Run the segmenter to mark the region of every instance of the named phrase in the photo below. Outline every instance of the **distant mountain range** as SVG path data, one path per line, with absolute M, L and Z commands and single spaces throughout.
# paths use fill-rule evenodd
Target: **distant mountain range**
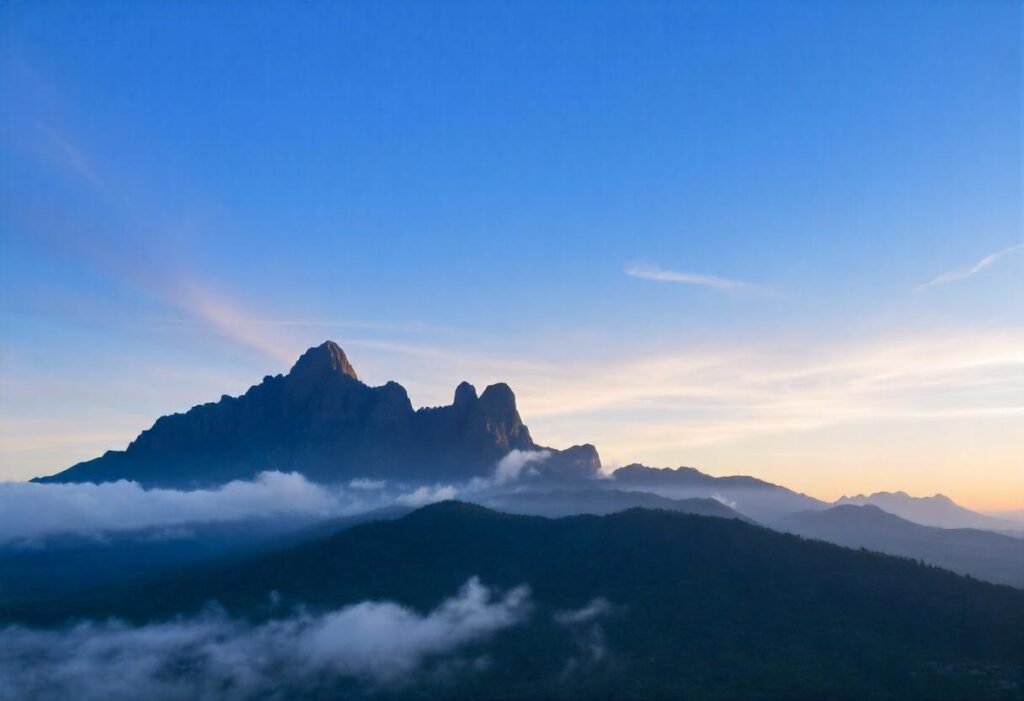
M 414 410 L 405 389 L 394 381 L 375 388 L 361 382 L 341 347 L 329 341 L 304 353 L 287 375 L 269 376 L 239 397 L 222 397 L 218 402 L 197 406 L 184 413 L 161 417 L 122 451 L 113 451 L 37 481 L 46 482 L 101 482 L 129 479 L 148 487 L 190 488 L 222 484 L 235 479 L 250 479 L 265 470 L 295 471 L 324 484 L 360 478 L 394 480 L 413 483 L 462 481 L 491 474 L 497 461 L 513 450 L 542 450 L 532 439 L 517 410 L 514 393 L 506 384 L 489 385 L 479 397 L 474 387 L 464 381 L 455 390 L 453 405 Z M 549 457 L 532 465 L 530 474 L 540 479 L 561 480 L 592 477 L 600 471 L 599 455 L 591 444 L 550 451 Z
M 926 497 L 913 497 L 901 491 L 896 492 L 877 492 L 869 495 L 843 496 L 835 504 L 873 505 L 887 512 L 919 524 L 944 528 L 972 528 L 994 530 L 1010 530 L 1022 526 L 1010 520 L 991 517 L 964 508 L 942 494 Z
M 580 488 L 545 490 L 523 490 L 500 492 L 482 499 L 481 503 L 494 509 L 513 514 L 559 517 L 585 514 L 602 515 L 619 512 L 632 508 L 650 508 L 706 516 L 737 519 L 749 522 L 748 518 L 735 510 L 714 499 L 708 498 L 673 499 L 646 492 L 584 487 Z
M 101 619 L 114 615 L 138 623 L 198 612 L 215 599 L 232 615 L 266 621 L 300 603 L 312 614 L 363 601 L 391 601 L 426 612 L 472 577 L 501 590 L 528 585 L 529 615 L 466 653 L 487 661 L 465 672 L 422 676 L 413 687 L 377 690 L 378 698 L 541 698 L 990 699 L 1021 698 L 1020 653 L 1024 646 L 1024 592 L 972 580 L 905 560 L 801 539 L 735 520 L 638 509 L 608 515 L 551 519 L 503 514 L 467 504 L 448 502 L 423 508 L 396 520 L 354 526 L 330 536 L 239 561 L 187 569 L 147 582 L 0 608 L 0 621 L 51 624 L 83 616 Z M 306 698 L 279 687 L 274 698 Z M 333 698 L 329 687 L 318 698 Z
M 805 510 L 827 508 L 827 503 L 778 485 L 747 476 L 735 476 L 715 477 L 701 472 L 692 467 L 656 468 L 634 463 L 615 470 L 607 484 L 618 489 L 639 490 L 653 492 L 665 497 L 679 499 L 714 498 L 747 516 L 763 523 L 770 523 L 788 514 Z
M 847 503 L 826 510 L 801 512 L 786 517 L 773 525 L 780 530 L 853 548 L 865 548 L 879 552 L 911 558 L 988 581 L 1006 584 L 1024 589 L 1024 540 L 985 530 L 966 528 L 938 528 L 911 522 L 873 505 L 860 506 Z
M 734 512 L 768 525 L 797 512 L 827 509 L 831 504 L 751 476 L 714 477 L 691 467 L 659 468 L 634 463 L 615 470 L 609 479 L 599 479 L 601 464 L 596 448 L 588 443 L 557 451 L 536 444 L 519 414 L 511 387 L 503 383 L 489 385 L 480 395 L 465 381 L 456 388 L 452 405 L 414 410 L 405 389 L 394 381 L 374 388 L 362 383 L 341 347 L 328 341 L 303 353 L 287 375 L 268 376 L 240 397 L 228 397 L 159 419 L 122 451 L 111 451 L 36 482 L 103 482 L 128 479 L 147 487 L 199 488 L 252 478 L 266 470 L 295 471 L 318 483 L 342 483 L 358 478 L 413 484 L 457 483 L 492 476 L 498 462 L 512 451 L 545 451 L 544 458 L 531 461 L 516 481 L 577 489 L 648 493 L 648 497 L 627 501 L 620 496 L 588 496 L 591 507 L 604 514 L 612 503 L 658 507 L 651 500 L 654 496 L 670 500 L 713 499 Z M 837 503 L 872 504 L 915 523 L 948 528 L 981 528 L 1017 534 L 1021 524 L 972 512 L 941 495 L 917 499 L 899 491 L 841 498 Z M 546 507 L 532 499 L 536 512 L 559 516 L 574 512 L 566 501 L 549 494 Z M 522 506 L 528 498 L 515 497 Z

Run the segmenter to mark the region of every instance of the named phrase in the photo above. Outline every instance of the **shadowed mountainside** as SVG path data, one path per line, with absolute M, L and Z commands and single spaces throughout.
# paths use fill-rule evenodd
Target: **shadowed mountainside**
M 187 412 L 161 417 L 122 451 L 114 451 L 37 481 L 46 482 L 102 482 L 128 478 L 146 486 L 190 488 L 220 484 L 237 479 L 251 479 L 264 470 L 296 471 L 317 482 L 332 483 L 358 478 L 397 480 L 410 483 L 458 481 L 491 474 L 497 461 L 513 450 L 538 450 L 518 412 L 512 389 L 501 383 L 488 386 L 481 395 L 465 381 L 457 387 L 452 405 L 414 410 L 405 389 L 394 381 L 375 388 L 362 383 L 341 348 L 329 341 L 304 353 L 287 375 L 269 376 L 238 398 L 225 396 L 217 402 L 196 406 Z M 553 452 L 546 460 L 530 465 L 537 478 L 574 479 L 594 476 L 601 467 L 595 447 L 584 445 Z
M 286 606 L 302 603 L 315 612 L 365 600 L 390 600 L 425 612 L 473 575 L 499 589 L 529 584 L 533 604 L 528 621 L 501 633 L 473 654 L 486 654 L 491 663 L 454 683 L 431 680 L 401 691 L 403 698 L 546 698 L 853 699 L 1022 698 L 1020 649 L 1024 649 L 1024 592 L 977 581 L 902 559 L 802 539 L 730 519 L 635 509 L 608 516 L 580 516 L 554 520 L 504 514 L 467 504 L 449 502 L 430 506 L 393 521 L 356 526 L 328 538 L 239 563 L 178 574 L 138 589 L 111 590 L 91 599 L 75 597 L 0 610 L 0 619 L 55 623 L 67 616 L 121 615 L 140 622 L 195 611 L 215 599 L 233 613 L 263 618 L 274 615 L 266 604 L 270 591 Z M 594 610 L 582 623 L 566 623 L 559 610 Z
M 585 514 L 604 515 L 618 512 L 633 508 L 647 508 L 723 518 L 734 518 L 749 522 L 745 516 L 714 499 L 708 498 L 673 499 L 646 492 L 591 488 L 527 490 L 498 493 L 481 500 L 484 506 L 508 513 L 549 517 L 559 517 Z
M 827 503 L 797 492 L 750 476 L 734 476 L 716 477 L 703 473 L 692 467 L 664 468 L 649 467 L 641 464 L 632 464 L 616 469 L 605 485 L 618 489 L 638 490 L 655 493 L 672 499 L 713 498 L 718 499 L 740 513 L 762 523 L 770 523 L 786 515 L 800 511 L 827 508 Z
M 992 530 L 1011 530 L 1024 527 L 1011 521 L 984 515 L 961 506 L 942 494 L 926 497 L 913 497 L 904 492 L 877 492 L 869 495 L 844 496 L 837 500 L 835 504 L 873 505 L 889 513 L 921 525 L 943 528 L 970 528 Z
M 953 529 L 930 527 L 911 522 L 871 505 L 843 504 L 823 511 L 809 511 L 790 515 L 775 524 L 776 529 L 853 548 L 863 548 L 914 559 L 989 581 L 1024 588 L 1024 540 L 980 529 Z

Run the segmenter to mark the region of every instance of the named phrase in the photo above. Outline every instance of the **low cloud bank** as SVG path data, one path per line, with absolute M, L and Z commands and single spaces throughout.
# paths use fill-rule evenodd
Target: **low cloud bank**
M 135 627 L 119 622 L 85 623 L 60 631 L 10 627 L 0 631 L 0 701 L 31 699 L 38 701 L 112 701 L 144 699 L 155 701 L 217 700 L 240 701 L 310 693 L 344 684 L 353 689 L 409 684 L 441 657 L 451 657 L 458 649 L 526 621 L 531 607 L 529 587 L 521 586 L 499 595 L 473 577 L 453 596 L 425 615 L 391 602 L 364 602 L 321 615 L 299 614 L 257 625 L 227 617 L 223 612 L 209 612 L 197 617 Z M 485 659 L 467 660 L 467 669 L 481 667 Z
M 531 473 L 534 467 L 548 458 L 551 451 L 513 451 L 498 462 L 492 475 L 460 484 L 439 484 L 414 488 L 381 480 L 355 479 L 344 485 L 318 485 L 297 473 L 263 472 L 253 481 L 234 481 L 214 489 L 184 491 L 171 489 L 145 489 L 135 482 L 121 481 L 101 484 L 83 483 L 44 483 L 0 482 L 0 545 L 60 534 L 95 535 L 110 532 L 126 532 L 157 527 L 172 529 L 185 524 L 227 522 L 258 518 L 294 517 L 319 518 L 351 515 L 395 504 L 414 507 L 451 499 L 466 498 L 496 487 L 505 486 Z
M 84 483 L 74 484 L 0 483 L 0 543 L 63 533 L 90 534 L 158 527 L 167 527 L 199 522 L 226 522 L 258 517 L 301 516 L 322 517 L 354 513 L 367 507 L 367 502 L 342 489 L 335 490 L 319 486 L 294 473 L 265 472 L 252 481 L 234 481 L 216 489 L 188 491 L 165 489 L 144 489 L 136 483 L 127 481 L 99 484 Z

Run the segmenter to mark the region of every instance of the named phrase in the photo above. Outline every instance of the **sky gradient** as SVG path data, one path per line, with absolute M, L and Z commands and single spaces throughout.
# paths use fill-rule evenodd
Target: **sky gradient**
M 1022 188 L 1022 11 L 1019 2 L 541 3 L 9 3 L 0 6 L 0 479 L 20 481 L 123 446 L 158 416 L 234 393 L 287 368 L 303 349 L 329 338 L 342 344 L 363 380 L 402 382 L 416 406 L 448 403 L 458 381 L 510 383 L 535 440 L 558 447 L 592 441 L 609 468 L 634 461 L 661 466 L 692 465 L 712 474 L 751 474 L 827 499 L 851 493 L 901 489 L 918 496 L 941 492 L 979 510 L 1024 507 L 1024 192 Z

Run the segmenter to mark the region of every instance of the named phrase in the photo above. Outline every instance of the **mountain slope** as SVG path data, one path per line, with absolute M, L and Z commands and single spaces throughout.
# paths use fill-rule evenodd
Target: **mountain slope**
M 268 377 L 239 397 L 223 397 L 217 402 L 197 406 L 185 413 L 161 417 L 122 451 L 113 451 L 38 481 L 49 482 L 99 482 L 130 478 L 146 486 L 193 488 L 224 483 L 236 479 L 251 479 L 264 470 L 297 471 L 318 482 L 337 482 L 359 477 L 421 483 L 463 480 L 491 473 L 497 461 L 513 450 L 539 450 L 519 416 L 512 390 L 505 384 L 490 385 L 479 397 L 472 386 L 463 382 L 456 390 L 453 405 L 414 410 L 405 389 L 393 381 L 377 388 L 362 384 L 341 348 L 329 341 L 304 353 L 287 375 Z M 565 451 L 553 451 L 548 459 L 534 466 L 541 477 L 573 478 L 593 476 L 601 466 L 594 446 L 576 446 Z
M 947 497 L 939 494 L 929 497 L 913 497 L 903 492 L 877 492 L 870 495 L 842 496 L 835 504 L 873 505 L 887 512 L 918 524 L 943 528 L 971 528 L 993 530 L 1012 530 L 1018 525 L 1011 521 L 992 517 L 972 511 L 957 504 Z
M 831 542 L 848 547 L 864 548 L 894 555 L 913 558 L 963 574 L 998 583 L 1024 588 L 1024 540 L 983 530 L 934 528 L 913 523 L 871 505 L 863 506 L 845 504 L 822 511 L 804 512 L 788 516 L 774 525 L 780 530 Z
M 647 492 L 592 488 L 574 489 L 524 490 L 499 493 L 481 500 L 485 506 L 508 513 L 549 517 L 559 517 L 584 514 L 604 515 L 634 508 L 659 509 L 697 515 L 748 520 L 745 516 L 714 499 L 706 498 L 672 499 Z
M 326 539 L 228 567 L 185 574 L 133 591 L 108 592 L 104 599 L 56 601 L 49 605 L 0 610 L 2 618 L 56 622 L 66 615 L 121 615 L 143 621 L 198 609 L 214 598 L 233 612 L 265 618 L 269 592 L 288 604 L 303 603 L 315 611 L 366 600 L 391 600 L 426 612 L 473 575 L 499 589 L 529 584 L 533 606 L 528 622 L 504 632 L 474 654 L 485 655 L 489 665 L 438 687 L 402 689 L 401 698 L 520 698 L 861 699 L 1022 698 L 1020 649 L 1024 649 L 1024 591 L 982 583 L 901 559 L 801 539 L 732 520 L 636 509 L 605 517 L 583 516 L 553 520 L 503 514 L 470 505 L 450 502 L 424 508 L 398 520 L 355 527 Z M 595 611 L 579 625 L 558 611 Z
M 620 489 L 642 490 L 677 499 L 690 498 L 716 498 L 726 503 L 732 508 L 757 521 L 767 524 L 788 514 L 811 509 L 825 508 L 827 504 L 811 497 L 753 477 L 745 476 L 715 477 L 701 472 L 692 467 L 656 468 L 638 464 L 631 464 L 615 470 L 608 485 Z

